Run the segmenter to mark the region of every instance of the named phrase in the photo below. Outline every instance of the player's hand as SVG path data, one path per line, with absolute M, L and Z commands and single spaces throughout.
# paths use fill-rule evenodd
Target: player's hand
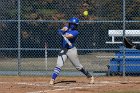
M 68 27 L 64 27 L 60 30 L 67 31 L 68 29 Z

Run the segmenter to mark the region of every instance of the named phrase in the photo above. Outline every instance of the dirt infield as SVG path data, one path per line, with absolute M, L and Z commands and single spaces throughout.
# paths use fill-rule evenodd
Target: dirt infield
M 1 76 L 0 79 L 0 93 L 109 93 L 123 93 L 123 92 L 127 93 L 127 91 L 134 91 L 132 92 L 134 93 L 139 93 L 140 91 L 140 77 L 128 77 L 124 78 L 120 77 L 96 77 L 95 80 L 95 84 L 88 84 L 89 80 L 87 78 L 83 77 L 58 77 L 58 79 L 56 81 L 54 86 L 49 86 L 48 81 L 49 83 L 50 77 L 31 77 L 19 76 L 21 77 L 15 76 Z M 112 92 L 112 91 L 116 91 L 117 92 Z

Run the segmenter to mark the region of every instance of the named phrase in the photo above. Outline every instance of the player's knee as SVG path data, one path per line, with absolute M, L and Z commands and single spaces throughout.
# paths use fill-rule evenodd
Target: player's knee
M 82 67 L 77 67 L 75 68 L 79 71 L 84 68 Z
M 63 66 L 63 64 L 57 64 L 56 67 L 62 68 Z

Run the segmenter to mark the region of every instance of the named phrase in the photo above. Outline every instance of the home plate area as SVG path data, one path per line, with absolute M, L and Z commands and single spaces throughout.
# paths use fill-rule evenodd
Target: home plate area
M 28 85 L 39 86 L 37 87 L 45 86 L 49 88 L 46 90 L 37 91 L 27 92 L 25 93 L 54 93 L 54 92 L 58 93 L 63 91 L 63 93 L 67 93 L 70 92 L 71 93 L 72 91 L 78 93 L 79 90 L 79 93 L 83 91 L 83 93 L 85 92 L 88 93 L 94 93 L 94 89 L 97 88 L 97 89 L 102 86 L 104 86 L 110 83 L 108 82 L 95 82 L 94 84 L 90 84 L 82 82 L 70 81 L 58 81 L 60 82 L 56 82 L 55 85 L 52 86 L 51 84 L 51 86 L 47 83 L 31 83 L 33 84 L 29 83 L 31 84 L 27 83 L 19 83 L 22 84 Z M 111 83 L 114 84 L 118 84 L 116 83 Z
M 119 91 L 119 93 L 121 93 L 121 91 L 140 91 L 139 86 L 140 88 L 140 78 L 138 77 L 128 77 L 124 79 L 125 78 L 119 77 L 99 77 L 95 78 L 95 83 L 93 84 L 89 84 L 89 81 L 84 77 L 59 77 L 56 81 L 54 85 L 52 86 L 49 85 L 50 77 L 27 77 L 23 76 L 19 77 L 15 76 L 14 77 L 10 76 L 1 76 L 0 79 L 0 93 L 107 93 L 111 91 Z

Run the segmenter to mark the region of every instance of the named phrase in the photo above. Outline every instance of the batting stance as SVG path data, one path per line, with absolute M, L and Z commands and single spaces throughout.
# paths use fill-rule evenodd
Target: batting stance
M 69 58 L 74 67 L 79 71 L 80 71 L 91 81 L 88 83 L 92 83 L 90 84 L 94 83 L 94 78 L 89 72 L 84 69 L 79 60 L 77 52 L 77 49 L 74 44 L 75 44 L 75 42 L 78 36 L 79 32 L 76 30 L 79 23 L 79 19 L 74 17 L 72 18 L 70 18 L 68 26 L 63 27 L 62 29 L 58 30 L 58 33 L 61 37 L 63 34 L 62 41 L 62 48 L 58 56 L 57 60 L 57 64 L 55 68 L 54 69 L 54 73 L 53 71 L 52 76 L 49 84 L 52 85 L 53 85 L 56 79 L 60 72 L 63 65 L 67 58 Z M 65 37 L 69 40 L 71 44 L 68 44 L 64 38 Z

